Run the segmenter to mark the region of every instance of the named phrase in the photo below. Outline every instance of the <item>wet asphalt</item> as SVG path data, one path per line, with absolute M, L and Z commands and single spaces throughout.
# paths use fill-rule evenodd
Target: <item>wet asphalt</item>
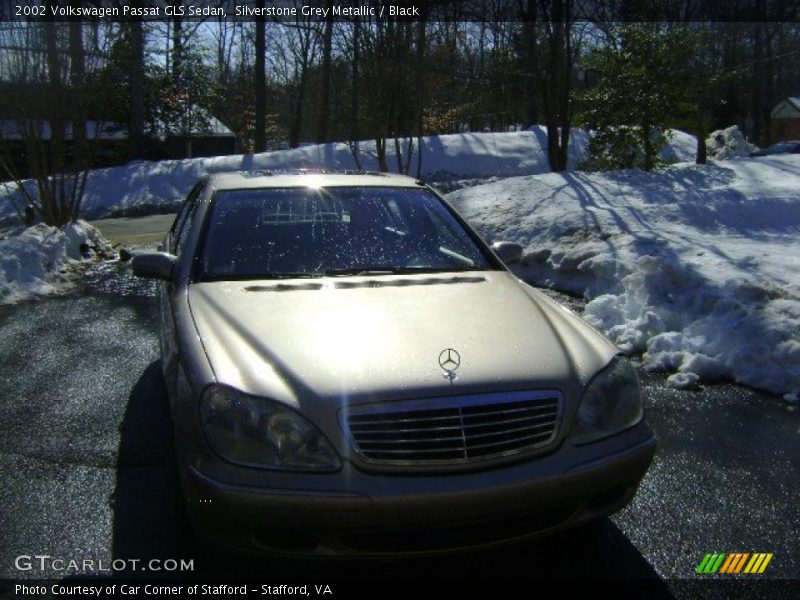
M 0 483 L 0 578 L 62 577 L 64 572 L 15 569 L 16 556 L 43 554 L 67 559 L 194 558 L 193 576 L 387 579 L 488 577 L 493 578 L 567 577 L 648 578 L 663 595 L 695 596 L 680 578 L 708 579 L 718 582 L 726 576 L 698 576 L 695 569 L 707 552 L 771 552 L 775 555 L 765 573 L 755 578 L 800 579 L 800 413 L 776 397 L 729 384 L 709 386 L 695 392 L 668 389 L 661 375 L 642 373 L 649 422 L 659 438 L 659 451 L 632 504 L 597 527 L 494 550 L 438 558 L 369 562 L 282 561 L 239 558 L 195 547 L 176 506 L 176 478 L 169 416 L 158 364 L 157 313 L 153 284 L 135 280 L 126 269 L 114 262 L 94 266 L 74 292 L 0 307 Z M 580 310 L 580 301 L 558 295 L 559 299 Z

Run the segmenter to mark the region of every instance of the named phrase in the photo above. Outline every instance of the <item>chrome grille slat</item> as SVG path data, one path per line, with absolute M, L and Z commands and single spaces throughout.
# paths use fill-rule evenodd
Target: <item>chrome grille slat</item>
M 499 425 L 504 425 L 508 424 L 512 426 L 516 423 L 525 422 L 551 422 L 557 419 L 557 413 L 542 415 L 536 415 L 525 417 L 520 417 L 512 419 L 504 419 L 500 418 L 489 420 L 479 420 L 481 421 L 464 419 L 464 423 L 466 427 L 475 427 Z
M 456 452 L 463 453 L 463 449 L 460 445 L 458 448 L 439 448 L 419 450 L 417 449 L 399 449 L 383 450 L 385 449 L 376 450 L 376 453 L 383 454 L 394 454 L 392 455 L 402 454 L 406 455 L 420 453 L 451 453 Z
M 547 417 L 525 418 L 491 421 L 485 422 L 469 423 L 465 423 L 465 428 L 493 427 L 498 426 L 513 425 L 517 423 L 536 422 L 541 422 L 545 424 L 549 424 L 556 420 L 557 415 L 548 415 Z
M 527 407 L 504 410 L 502 409 L 479 411 L 471 412 L 473 411 L 465 411 L 464 417 L 473 417 L 498 414 L 511 414 L 517 412 L 547 411 L 553 410 L 553 407 L 547 406 L 541 407 Z
M 538 425 L 526 427 L 522 427 L 500 431 L 487 432 L 481 433 L 468 433 L 470 439 L 482 438 L 510 434 L 522 431 L 530 431 L 543 428 L 547 428 L 545 432 L 548 436 L 552 427 L 552 424 L 545 424 L 541 425 Z
M 447 398 L 425 401 L 425 408 L 420 408 L 421 403 L 409 401 L 384 406 L 356 407 L 344 415 L 344 421 L 358 454 L 369 463 L 409 467 L 432 465 L 465 464 L 475 461 L 501 459 L 545 447 L 556 439 L 561 415 L 562 401 L 559 394 L 540 392 L 511 392 L 505 397 L 501 395 Z
M 371 424 L 387 424 L 407 422 L 411 422 L 415 423 L 432 421 L 451 420 L 458 420 L 459 418 L 458 414 L 455 415 L 432 417 L 422 419 L 408 418 L 382 419 L 368 422 Z M 354 424 L 358 426 L 358 423 Z
M 439 442 L 448 441 L 456 441 L 460 443 L 463 437 L 459 430 L 459 435 L 452 437 L 427 438 L 417 439 L 410 438 L 380 439 L 360 439 L 359 443 L 362 447 L 368 444 L 387 444 L 410 443 L 408 444 L 419 443 Z
M 490 413 L 468 414 L 463 415 L 465 419 L 476 420 L 493 419 L 499 417 L 508 417 L 523 416 L 527 415 L 532 416 L 539 416 L 548 415 L 557 411 L 552 407 L 545 407 L 547 408 L 507 411 L 498 411 Z
M 476 450 L 484 448 L 497 447 L 513 444 L 519 442 L 525 442 L 537 437 L 542 437 L 541 435 L 539 436 L 524 436 L 508 440 L 501 441 L 488 443 L 484 444 L 472 444 L 468 445 L 468 450 Z
M 414 428 L 392 429 L 372 429 L 352 428 L 351 431 L 357 431 L 359 435 L 378 434 L 394 434 L 399 433 L 401 434 L 418 432 L 441 431 L 451 430 L 456 431 L 461 431 L 461 427 L 457 425 L 453 426 L 430 428 Z

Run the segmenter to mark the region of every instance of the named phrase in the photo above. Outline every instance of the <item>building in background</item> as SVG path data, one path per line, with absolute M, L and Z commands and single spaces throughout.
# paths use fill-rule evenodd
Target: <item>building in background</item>
M 776 142 L 790 140 L 800 140 L 800 95 L 785 98 L 776 104 L 771 111 L 771 141 Z

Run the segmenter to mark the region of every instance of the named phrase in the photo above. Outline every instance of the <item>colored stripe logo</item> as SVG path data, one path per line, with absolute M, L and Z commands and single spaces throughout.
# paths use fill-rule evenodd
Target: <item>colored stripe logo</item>
M 759 574 L 763 573 L 773 557 L 773 553 L 707 553 L 695 571 L 700 574 Z

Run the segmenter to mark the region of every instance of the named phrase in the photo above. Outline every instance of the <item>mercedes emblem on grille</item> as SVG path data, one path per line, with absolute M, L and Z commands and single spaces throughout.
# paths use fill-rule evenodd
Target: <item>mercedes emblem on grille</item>
M 458 352 L 451 348 L 447 348 L 440 353 L 439 358 L 439 364 L 443 371 L 443 377 L 448 380 L 452 384 L 458 376 L 455 372 L 458 368 L 460 364 L 460 356 Z

